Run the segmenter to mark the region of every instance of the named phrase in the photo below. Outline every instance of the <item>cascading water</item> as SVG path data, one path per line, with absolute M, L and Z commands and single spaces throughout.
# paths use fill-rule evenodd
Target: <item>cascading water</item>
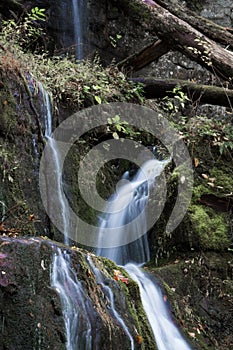
M 139 286 L 142 302 L 144 309 L 146 313 L 154 335 L 157 345 L 159 350 L 189 350 L 190 348 L 186 341 L 183 338 L 170 317 L 161 292 L 158 286 L 150 279 L 149 275 L 145 274 L 137 265 L 130 263 L 132 264 L 126 264 L 124 267 L 133 280 L 137 282 Z
M 146 216 L 144 210 L 148 200 L 150 187 L 154 184 L 155 180 L 161 173 L 168 162 L 167 160 L 163 161 L 153 159 L 145 162 L 141 168 L 131 181 L 128 181 L 120 187 L 118 187 L 117 192 L 110 198 L 109 203 L 106 209 L 107 214 L 104 214 L 101 220 L 99 231 L 99 238 L 98 245 L 99 247 L 103 246 L 103 241 L 106 239 L 105 230 L 111 228 L 117 230 L 117 247 L 108 249 L 99 248 L 96 253 L 98 255 L 107 257 L 116 262 L 117 264 L 122 265 L 130 261 L 141 263 L 149 260 L 150 255 L 147 237 L 147 227 Z M 122 245 L 122 241 L 125 236 L 127 236 L 129 242 L 134 240 L 136 236 L 139 237 L 132 245 Z M 111 241 L 111 235 L 106 238 Z M 126 225 L 130 223 L 130 226 Z
M 58 250 L 56 254 L 54 252 L 51 270 L 51 285 L 56 289 L 59 294 L 61 302 L 67 340 L 66 345 L 66 350 L 92 350 L 92 331 L 91 322 L 88 316 L 94 314 L 93 308 L 82 286 L 81 282 L 79 282 L 76 275 L 71 268 L 69 255 L 65 251 Z M 39 86 L 43 97 L 45 134 L 46 141 L 50 148 L 50 153 L 49 161 L 54 173 L 54 185 L 57 190 L 56 206 L 60 212 L 60 216 L 62 219 L 64 239 L 64 243 L 68 244 L 69 217 L 67 212 L 62 189 L 63 184 L 62 180 L 61 165 L 60 157 L 56 142 L 52 136 L 52 108 L 50 98 L 48 94 L 44 89 L 42 85 Z
M 86 4 L 87 2 L 83 0 L 72 0 L 73 16 L 74 37 L 75 41 L 75 49 L 76 57 L 78 60 L 82 60 L 84 56 L 84 46 L 83 48 L 84 42 L 85 21 L 86 17 L 87 19 L 86 10 L 87 12 Z
M 145 163 L 130 183 L 123 185 L 111 199 L 106 209 L 107 215 L 104 215 L 99 231 L 99 246 L 103 245 L 103 239 L 107 237 L 103 233 L 103 228 L 113 228 L 118 227 L 118 247 L 110 249 L 98 249 L 96 253 L 107 257 L 119 264 L 125 263 L 133 261 L 135 263 L 127 263 L 124 267 L 133 280 L 137 282 L 139 286 L 142 302 L 145 311 L 152 329 L 159 350 L 190 350 L 191 348 L 183 338 L 170 317 L 158 286 L 145 274 L 135 262 L 144 263 L 149 259 L 149 251 L 146 233 L 147 231 L 145 216 L 141 215 L 149 198 L 149 192 L 150 188 L 156 179 L 162 172 L 168 161 L 149 160 Z M 137 240 L 134 245 L 133 253 L 128 250 L 127 246 L 122 246 L 121 242 L 124 236 L 130 233 L 125 230 L 125 225 L 130 222 L 134 224 L 130 227 L 134 233 L 140 230 L 144 234 L 143 238 Z M 137 215 L 140 215 L 140 219 L 136 225 L 132 222 Z M 144 248 L 144 252 L 140 251 Z M 126 203 L 130 204 L 124 205 Z
M 131 350 L 134 350 L 134 342 L 133 338 L 128 329 L 124 321 L 119 314 L 115 308 L 114 296 L 112 291 L 110 287 L 103 282 L 103 278 L 101 273 L 99 269 L 95 266 L 90 256 L 88 256 L 87 259 L 90 266 L 96 278 L 97 283 L 101 285 L 102 285 L 104 293 L 108 296 L 109 300 L 110 300 L 111 308 L 113 315 L 117 321 L 123 329 L 125 333 L 129 339 L 131 346 Z
M 53 259 L 51 275 L 51 284 L 58 292 L 60 297 L 67 338 L 66 347 L 67 350 L 92 350 L 92 330 L 91 323 L 88 316 L 93 313 L 93 309 L 84 291 L 81 282 L 77 281 L 77 277 L 70 267 L 70 260 L 69 255 L 64 252 L 62 253 L 59 248 L 57 254 L 54 254 Z
M 57 189 L 56 193 L 58 198 L 56 200 L 52 199 L 50 205 L 54 205 L 53 200 L 56 204 L 57 209 L 60 213 L 60 217 L 62 218 L 62 222 L 64 238 L 64 243 L 67 244 L 69 243 L 68 236 L 69 222 L 69 218 L 67 209 L 65 204 L 63 190 L 62 192 L 63 183 L 62 179 L 60 155 L 59 154 L 55 139 L 52 136 L 52 108 L 50 98 L 48 94 L 45 90 L 41 84 L 39 87 L 43 97 L 44 113 L 44 118 L 45 130 L 44 134 L 48 145 L 50 149 L 50 157 L 48 166 L 50 166 L 54 174 L 53 181 L 54 181 L 53 185 Z

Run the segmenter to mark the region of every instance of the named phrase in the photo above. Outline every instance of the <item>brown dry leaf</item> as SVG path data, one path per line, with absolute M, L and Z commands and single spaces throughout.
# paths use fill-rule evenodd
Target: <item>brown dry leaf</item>
M 136 338 L 136 342 L 139 344 L 142 344 L 143 339 L 141 335 L 137 334 Z
M 196 336 L 194 332 L 188 332 L 189 335 L 193 338 L 197 337 Z
M 212 187 L 216 187 L 215 186 L 213 182 L 208 182 L 207 184 Z
M 209 179 L 208 175 L 204 174 L 201 174 L 204 179 Z
M 35 219 L 35 215 L 34 214 L 30 214 L 29 216 L 29 220 L 32 221 L 36 220 Z
M 198 158 L 194 158 L 194 165 L 196 168 L 199 164 L 199 159 Z

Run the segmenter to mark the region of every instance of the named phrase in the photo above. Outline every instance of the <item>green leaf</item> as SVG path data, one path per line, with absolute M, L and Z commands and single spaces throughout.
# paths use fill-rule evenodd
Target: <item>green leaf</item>
M 102 103 L 102 101 L 100 97 L 96 95 L 94 97 L 97 103 L 100 104 Z
M 114 139 L 119 139 L 119 134 L 118 136 L 117 132 L 114 132 L 112 135 Z

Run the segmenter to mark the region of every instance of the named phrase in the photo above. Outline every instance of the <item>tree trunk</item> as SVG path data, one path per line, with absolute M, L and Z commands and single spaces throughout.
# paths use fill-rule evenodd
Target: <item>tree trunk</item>
M 233 104 L 233 90 L 213 86 L 205 85 L 201 85 L 193 83 L 188 81 L 171 79 L 164 79 L 142 78 L 132 78 L 131 80 L 134 82 L 141 82 L 144 86 L 145 98 L 161 98 L 167 96 L 173 97 L 175 95 L 171 92 L 176 86 L 180 86 L 183 92 L 187 93 L 187 95 L 191 101 L 196 102 L 203 104 L 209 104 L 223 106 L 232 108 Z
M 172 49 L 176 49 L 184 54 L 192 60 L 195 61 L 207 69 L 216 76 L 228 81 L 233 80 L 233 53 L 224 49 L 199 31 L 183 20 L 174 15 L 170 12 L 151 0 L 145 0 L 150 2 L 150 5 L 146 4 L 140 0 L 117 0 L 117 6 L 130 16 L 133 16 L 136 22 L 140 21 L 163 41 Z
M 165 54 L 170 50 L 166 43 L 165 43 L 161 40 L 157 40 L 151 44 L 141 50 L 130 56 L 125 59 L 117 64 L 118 69 L 122 69 L 122 68 L 128 73 L 130 72 L 139 70 L 146 66 L 160 57 Z
M 172 13 L 174 15 L 178 17 L 189 24 L 194 28 L 198 30 L 209 38 L 233 50 L 233 36 L 228 30 L 228 28 L 223 27 L 214 23 L 206 18 L 202 17 L 198 15 L 194 12 L 183 6 L 178 3 L 177 0 L 156 0 L 156 3 Z

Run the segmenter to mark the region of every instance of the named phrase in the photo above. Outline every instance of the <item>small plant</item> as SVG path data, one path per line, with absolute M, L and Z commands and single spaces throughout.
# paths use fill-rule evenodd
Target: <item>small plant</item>
M 45 9 L 41 9 L 37 7 L 33 7 L 26 17 L 21 18 L 17 21 L 13 19 L 5 21 L 3 21 L 3 26 L 1 35 L 5 41 L 13 42 L 21 47 L 25 50 L 34 47 L 37 42 L 44 34 L 43 30 L 41 27 L 41 22 L 44 22 L 46 18 L 45 13 Z
M 122 35 L 118 34 L 115 35 L 117 36 L 112 37 L 114 36 L 109 36 L 110 41 L 111 45 L 115 48 L 117 46 L 117 42 L 122 38 Z
M 140 134 L 140 132 L 135 132 L 131 126 L 130 127 L 127 121 L 122 121 L 119 115 L 116 115 L 115 117 L 107 119 L 108 123 L 108 131 L 112 132 L 112 135 L 114 139 L 119 139 L 120 137 L 119 133 L 120 134 L 123 134 L 125 138 L 126 137 L 132 138 Z
M 197 116 L 193 118 L 188 122 L 186 131 L 189 141 L 193 143 L 198 142 L 204 142 L 212 147 L 216 147 L 221 155 L 226 154 L 226 153 L 231 154 L 233 149 L 233 128 L 232 124 L 225 121 L 221 120 L 210 119 L 205 116 Z
M 166 112 L 171 116 L 173 116 L 179 112 L 182 107 L 182 109 L 184 108 L 186 103 L 190 100 L 184 92 L 183 92 L 181 87 L 180 86 L 176 86 L 172 91 L 167 91 L 171 93 L 174 96 L 170 97 L 167 96 L 162 99 L 161 104 L 162 109 Z

